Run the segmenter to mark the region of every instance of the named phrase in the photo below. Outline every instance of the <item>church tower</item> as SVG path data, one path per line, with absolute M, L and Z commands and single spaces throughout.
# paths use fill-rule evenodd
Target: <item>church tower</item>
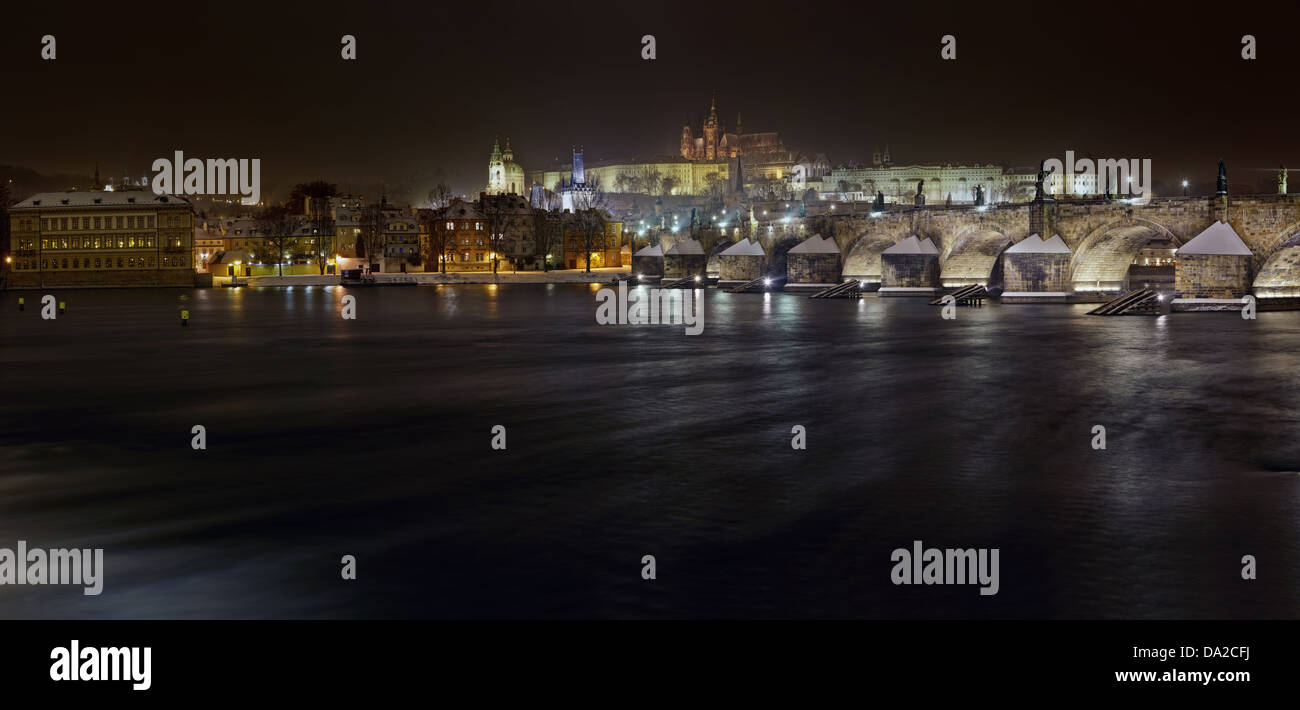
M 705 148 L 705 159 L 711 161 L 718 159 L 717 151 L 719 143 L 719 124 L 716 107 L 716 91 L 711 104 L 709 116 L 703 127 Z
M 505 168 L 498 138 L 494 138 L 494 144 L 489 163 L 489 178 L 486 191 L 490 194 L 500 194 L 505 192 Z
M 683 158 L 692 159 L 696 156 L 693 155 L 693 138 L 690 123 L 683 125 L 681 141 L 681 154 Z
M 878 168 L 882 167 L 882 158 L 881 153 L 878 146 L 873 153 L 872 164 L 873 162 L 873 167 Z
M 573 152 L 572 165 L 571 173 L 572 175 L 571 184 L 581 186 L 585 185 L 585 171 L 583 153 L 582 148 L 575 148 Z

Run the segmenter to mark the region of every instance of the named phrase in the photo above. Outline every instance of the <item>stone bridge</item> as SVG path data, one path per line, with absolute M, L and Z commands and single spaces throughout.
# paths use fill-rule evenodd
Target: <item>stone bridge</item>
M 1300 295 L 1300 195 L 1273 195 L 1153 198 L 1148 201 L 1061 200 L 980 207 L 927 206 L 883 213 L 810 217 L 799 223 L 761 228 L 759 235 L 774 268 L 780 269 L 787 249 L 813 234 L 832 234 L 843 255 L 843 277 L 879 282 L 881 270 L 880 255 L 884 249 L 911 235 L 931 238 L 940 249 L 941 280 L 946 288 L 978 283 L 989 287 L 1001 283 L 1001 257 L 1006 248 L 1035 232 L 1045 238 L 1059 234 L 1073 252 L 1070 274 L 1076 291 L 1120 291 L 1127 288 L 1128 273 L 1139 252 L 1153 240 L 1167 239 L 1178 247 L 1217 221 L 1226 219 L 1254 253 L 1253 268 L 1255 288 L 1266 288 L 1281 295 Z M 1280 293 L 1293 288 L 1297 293 Z

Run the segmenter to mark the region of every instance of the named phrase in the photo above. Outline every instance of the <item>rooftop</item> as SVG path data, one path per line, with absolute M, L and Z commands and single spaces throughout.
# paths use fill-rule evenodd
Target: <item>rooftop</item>
M 1252 255 L 1251 251 L 1230 225 L 1221 221 L 1215 223 L 1177 250 L 1177 254 L 1236 255 Z
M 78 191 L 38 193 L 16 204 L 12 209 L 80 208 L 91 207 L 118 206 L 124 207 L 137 206 L 154 206 L 164 204 L 174 204 L 189 205 L 188 201 L 183 198 L 172 195 L 158 195 L 146 190 L 124 190 L 122 191 Z

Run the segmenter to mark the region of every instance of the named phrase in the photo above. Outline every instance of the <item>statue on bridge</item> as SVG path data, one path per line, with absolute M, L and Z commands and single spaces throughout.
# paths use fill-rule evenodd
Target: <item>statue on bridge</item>
M 922 178 L 918 183 L 917 191 L 914 200 L 914 204 L 917 206 L 925 206 L 925 197 L 923 193 L 924 180 Z
M 985 200 L 984 189 L 982 185 L 976 185 L 975 202 L 975 206 L 985 206 Z
M 1035 201 L 1042 201 L 1046 198 L 1044 186 L 1047 174 L 1046 167 L 1046 159 L 1040 163 L 1040 169 L 1037 175 L 1035 186 Z
M 1287 184 L 1288 172 L 1286 167 L 1283 164 L 1280 168 L 1278 175 L 1278 193 L 1282 195 L 1287 194 Z
M 1216 194 L 1221 195 L 1225 195 L 1228 193 L 1226 167 L 1224 162 L 1221 158 L 1218 163 L 1218 174 L 1216 184 Z
M 883 212 L 885 209 L 885 203 L 884 196 L 882 191 L 878 191 L 874 199 L 872 208 L 874 212 Z

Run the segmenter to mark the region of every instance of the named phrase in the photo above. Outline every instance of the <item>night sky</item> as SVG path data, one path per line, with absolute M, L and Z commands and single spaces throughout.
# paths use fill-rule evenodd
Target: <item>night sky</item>
M 1049 8 L 964 2 L 942 12 L 934 3 L 893 3 L 914 9 L 884 8 L 868 3 L 797 3 L 778 10 L 765 3 L 442 2 L 353 2 L 304 3 L 27 3 L 10 5 L 0 26 L 0 70 L 8 100 L 0 116 L 0 162 L 50 173 L 90 174 L 97 162 L 105 176 L 148 173 L 152 160 L 183 149 L 189 157 L 261 157 L 265 191 L 319 176 L 355 188 L 382 180 L 420 193 L 440 177 L 461 193 L 481 187 L 494 134 L 510 137 L 518 160 L 528 169 L 546 166 L 581 144 L 592 159 L 675 154 L 684 121 L 701 119 L 716 88 L 721 116 L 730 126 L 740 110 L 747 131 L 777 130 L 794 150 L 827 153 L 833 163 L 869 161 L 874 148 L 889 143 L 895 162 L 978 162 L 1028 166 L 1071 149 L 1098 157 L 1152 158 L 1158 189 L 1186 178 L 1207 191 L 1219 157 L 1226 158 L 1235 190 L 1270 182 L 1280 162 L 1300 168 L 1293 51 L 1299 33 L 1295 5 L 1223 4 L 1212 12 L 1178 4 L 1122 7 L 1113 3 L 1053 3 Z M 341 35 L 358 37 L 358 61 L 339 58 Z M 957 60 L 940 60 L 940 36 L 957 36 Z M 40 36 L 56 35 L 58 59 L 41 61 Z M 1259 59 L 1241 60 L 1241 35 L 1256 36 Z M 642 61 L 640 37 L 655 34 L 659 58 Z

